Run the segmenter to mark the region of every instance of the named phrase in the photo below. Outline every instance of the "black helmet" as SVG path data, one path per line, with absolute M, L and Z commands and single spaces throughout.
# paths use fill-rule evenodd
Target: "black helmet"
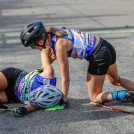
M 24 27 L 25 28 L 21 31 L 21 35 L 20 36 L 22 44 L 26 47 L 30 46 L 34 44 L 36 45 L 37 40 L 38 40 L 44 36 L 45 36 L 46 32 L 46 30 L 42 22 L 34 22 L 32 23 L 31 23 Z

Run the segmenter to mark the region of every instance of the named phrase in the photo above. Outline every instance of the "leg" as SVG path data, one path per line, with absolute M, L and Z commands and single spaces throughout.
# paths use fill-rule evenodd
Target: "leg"
M 88 88 L 89 96 L 91 100 L 92 101 L 97 103 L 100 102 L 107 102 L 110 100 L 106 97 L 109 95 L 109 92 L 102 92 L 102 90 L 105 78 L 106 75 L 92 75 L 88 73 L 87 74 L 87 84 Z
M 2 92 L 2 96 L 4 94 L 6 94 L 6 96 L 8 100 L 8 102 L 14 101 L 12 102 L 17 102 L 18 100 L 14 92 L 15 92 L 14 89 L 14 88 L 16 81 L 17 78 L 22 71 L 22 70 L 15 68 L 9 67 L 11 68 L 8 68 L 1 70 L 0 75 L 0 92 Z
M 7 97 L 4 91 L 7 87 L 8 85 L 8 84 L 7 80 L 5 76 L 1 71 L 0 74 L 0 91 L 1 103 L 7 103 L 8 101 Z
M 107 75 L 107 77 L 111 84 L 113 84 L 117 86 L 121 86 L 125 88 L 126 89 L 134 91 L 134 82 L 123 78 L 119 77 L 116 63 L 112 65 L 111 65 L 108 70 Z
M 1 103 L 8 103 L 8 100 L 6 95 L 4 91 L 2 91 L 1 93 L 0 91 Z
M 1 71 L 0 73 L 0 91 L 3 91 L 7 88 L 8 84 L 7 80 L 5 76 Z

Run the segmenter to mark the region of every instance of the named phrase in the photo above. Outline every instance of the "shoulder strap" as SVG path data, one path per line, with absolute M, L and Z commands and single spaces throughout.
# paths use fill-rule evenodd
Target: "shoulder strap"
M 31 75 L 35 75 L 35 74 L 43 72 L 40 67 L 39 69 L 37 69 L 29 73 L 25 76 L 25 81 L 27 81 Z

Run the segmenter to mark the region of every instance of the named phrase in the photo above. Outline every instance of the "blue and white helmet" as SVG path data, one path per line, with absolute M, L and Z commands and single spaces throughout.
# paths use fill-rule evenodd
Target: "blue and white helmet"
M 30 92 L 29 96 L 29 100 L 31 105 L 37 108 L 45 108 L 52 107 L 57 104 L 58 104 L 62 97 L 62 95 L 61 91 L 56 88 L 55 86 L 49 85 L 45 85 L 43 86 L 42 86 Z

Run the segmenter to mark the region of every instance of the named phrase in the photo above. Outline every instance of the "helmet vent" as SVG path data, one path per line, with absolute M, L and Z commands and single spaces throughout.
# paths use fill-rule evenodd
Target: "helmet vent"
M 54 90 L 50 89 L 48 89 L 52 92 L 56 92 Z
M 49 93 L 46 93 L 43 95 L 44 97 L 49 95 Z
M 40 34 L 40 31 L 38 29 L 37 33 L 36 31 L 34 35 L 36 35 Z
M 44 102 L 49 104 L 51 102 L 48 101 L 46 101 Z
M 27 27 L 27 28 L 33 25 L 34 24 L 29 24 Z
M 32 28 L 27 32 L 31 33 L 34 29 L 35 28 Z
M 48 99 L 53 99 L 55 97 L 51 96 L 53 97 L 48 97 Z

